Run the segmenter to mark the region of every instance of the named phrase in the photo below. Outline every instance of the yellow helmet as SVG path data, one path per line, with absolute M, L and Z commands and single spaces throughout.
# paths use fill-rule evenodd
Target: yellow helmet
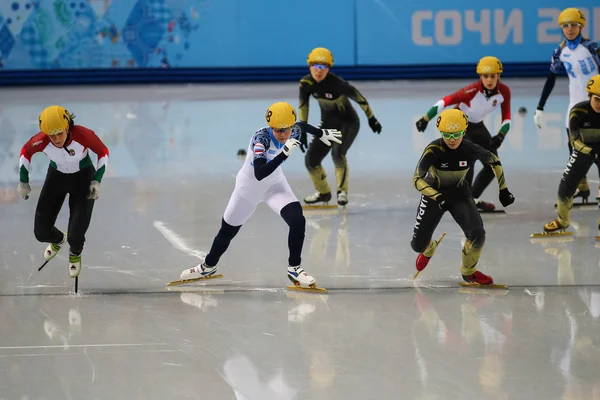
M 278 129 L 284 129 L 292 127 L 296 122 L 297 115 L 295 110 L 293 106 L 286 102 L 278 102 L 271 105 L 268 109 L 266 113 L 266 120 L 268 124 L 271 128 Z
M 566 23 L 570 23 L 574 22 L 580 24 L 582 28 L 584 27 L 586 22 L 585 17 L 579 9 L 575 8 L 567 8 L 560 13 L 558 19 L 558 25 L 561 26 Z
M 468 116 L 459 109 L 454 108 L 445 110 L 439 115 L 437 119 L 436 124 L 437 129 L 441 132 L 448 133 L 456 133 L 461 132 L 467 129 L 468 123 Z
M 329 66 L 329 67 L 333 66 L 334 62 L 333 55 L 329 50 L 325 48 L 320 47 L 312 50 L 309 54 L 307 58 L 307 65 L 316 64 L 325 64 Z
M 71 114 L 64 108 L 57 105 L 46 107 L 39 116 L 39 126 L 42 132 L 50 136 L 57 135 L 69 127 L 71 120 Z
M 480 59 L 477 65 L 476 70 L 477 74 L 501 74 L 503 71 L 503 66 L 501 62 L 498 58 L 491 56 L 487 56 Z
M 593 76 L 588 82 L 587 86 L 586 87 L 587 92 L 591 94 L 592 95 L 600 96 L 600 74 Z

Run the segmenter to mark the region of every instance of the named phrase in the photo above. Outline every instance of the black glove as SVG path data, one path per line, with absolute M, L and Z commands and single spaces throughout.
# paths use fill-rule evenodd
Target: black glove
M 372 129 L 374 133 L 380 134 L 381 130 L 382 132 L 382 127 L 378 120 L 373 116 L 368 120 L 370 128 Z
M 425 120 L 425 119 L 423 116 L 421 119 L 416 122 L 416 127 L 419 132 L 423 132 L 425 131 L 429 121 Z
M 443 211 L 447 211 L 448 209 L 448 204 L 445 199 L 442 193 L 434 200 L 439 208 L 439 209 Z
M 307 136 L 306 132 L 302 131 L 299 141 L 300 141 L 299 149 L 300 147 L 301 152 L 305 153 L 308 146 L 308 143 Z
M 514 203 L 515 199 L 513 194 L 509 192 L 508 188 L 503 188 L 505 189 L 500 190 L 499 197 L 499 199 L 503 207 L 506 207 Z
M 505 137 L 505 135 L 501 133 L 498 133 L 498 134 L 492 137 L 491 140 L 491 149 L 493 150 L 497 150 L 501 145 Z

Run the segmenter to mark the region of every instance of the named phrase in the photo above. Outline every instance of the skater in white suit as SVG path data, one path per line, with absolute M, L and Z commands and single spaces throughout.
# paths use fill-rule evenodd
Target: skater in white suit
M 295 148 L 305 146 L 307 133 L 313 134 L 329 147 L 333 142 L 341 144 L 341 132 L 331 129 L 318 129 L 306 123 L 296 122 L 297 116 L 295 109 L 287 102 L 278 102 L 270 106 L 266 114 L 267 127 L 263 127 L 254 133 L 250 141 L 245 161 L 237 175 L 235 187 L 223 216 L 221 227 L 213 242 L 212 246 L 204 261 L 195 267 L 182 271 L 181 280 L 204 278 L 215 274 L 220 257 L 225 253 L 231 241 L 254 212 L 259 203 L 264 202 L 275 212 L 279 214 L 289 226 L 288 245 L 289 249 L 288 270 L 288 278 L 298 287 L 315 287 L 315 279 L 301 268 L 301 255 L 305 233 L 305 220 L 301 206 L 289 185 L 280 166 L 291 154 Z

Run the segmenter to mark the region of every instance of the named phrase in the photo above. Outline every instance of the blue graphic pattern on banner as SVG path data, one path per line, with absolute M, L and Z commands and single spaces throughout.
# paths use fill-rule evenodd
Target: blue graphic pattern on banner
M 319 0 L 258 0 L 254 2 L 239 0 L 3 0 L 0 4 L 0 70 L 127 68 L 190 68 L 305 67 L 306 56 L 311 48 L 322 46 L 332 49 L 337 67 L 472 64 L 484 55 L 496 55 L 505 63 L 549 62 L 552 51 L 562 38 L 556 19 L 561 9 L 575 6 L 582 10 L 588 20 L 583 34 L 595 40 L 600 40 L 600 4 L 595 0 L 579 0 L 575 3 L 565 0 L 508 0 L 491 4 L 467 0 L 431 0 L 425 3 L 394 0 L 334 0 L 326 2 Z

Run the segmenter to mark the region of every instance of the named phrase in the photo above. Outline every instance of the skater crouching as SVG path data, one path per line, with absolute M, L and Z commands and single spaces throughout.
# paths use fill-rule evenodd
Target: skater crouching
M 34 233 L 37 240 L 49 244 L 44 253 L 44 260 L 48 261 L 55 257 L 66 241 L 70 245 L 69 266 L 69 276 L 76 279 L 81 271 L 81 259 L 86 233 L 90 224 L 94 203 L 100 192 L 100 184 L 106 168 L 109 152 L 107 148 L 94 132 L 82 126 L 74 124 L 74 116 L 63 107 L 54 105 L 43 110 L 39 117 L 40 132 L 28 140 L 22 148 L 20 155 L 20 180 L 17 191 L 24 200 L 28 199 L 31 191 L 29 183 L 29 172 L 32 155 L 39 152 L 45 153 L 51 162 L 37 204 L 34 221 Z M 69 195 L 69 205 L 70 215 L 66 234 L 54 226 L 67 194 Z M 98 160 L 95 169 L 89 154 L 89 150 L 97 154 Z
M 491 168 L 497 180 L 500 191 L 499 199 L 504 208 L 514 202 L 514 197 L 507 189 L 501 164 L 496 155 L 470 141 L 463 140 L 468 126 L 468 118 L 460 109 L 450 109 L 442 112 L 437 119 L 436 125 L 442 137 L 431 142 L 425 149 L 418 163 L 413 180 L 415 188 L 422 194 L 417 213 L 411 244 L 412 249 L 419 254 L 416 260 L 416 267 L 419 272 L 424 269 L 435 252 L 438 242 L 431 239 L 436 228 L 445 212 L 449 212 L 462 229 L 467 240 L 462 251 L 461 275 L 465 281 L 482 285 L 492 285 L 494 280 L 476 269 L 485 241 L 485 232 L 483 223 L 466 178 L 469 170 L 476 160 L 480 160 L 485 166 Z
M 580 183 L 597 159 L 600 152 L 600 75 L 595 75 L 588 82 L 586 88 L 588 95 L 588 100 L 576 104 L 571 108 L 569 116 L 569 134 L 573 149 L 559 185 L 557 206 L 558 212 L 558 218 L 544 225 L 544 233 L 563 232 L 570 225 L 570 215 L 574 197 Z
M 216 273 L 219 260 L 226 251 L 243 224 L 251 217 L 259 203 L 265 202 L 273 211 L 280 215 L 289 227 L 288 243 L 289 253 L 287 274 L 297 288 L 316 288 L 315 279 L 301 267 L 301 255 L 305 234 L 305 218 L 300 204 L 288 183 L 280 165 L 291 156 L 294 148 L 303 146 L 306 139 L 306 133 L 312 134 L 326 146 L 330 146 L 334 143 L 341 143 L 341 134 L 338 130 L 318 129 L 306 123 L 297 122 L 297 113 L 290 104 L 285 102 L 271 104 L 265 116 L 268 126 L 261 128 L 253 134 L 249 144 L 245 161 L 237 175 L 235 187 L 223 215 L 220 228 L 204 261 L 195 267 L 184 270 L 181 274 L 181 282 L 208 278 Z

